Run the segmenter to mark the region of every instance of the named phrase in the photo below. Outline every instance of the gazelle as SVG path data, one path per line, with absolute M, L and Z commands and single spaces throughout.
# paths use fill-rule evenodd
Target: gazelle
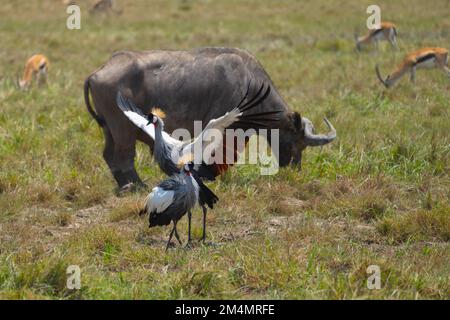
M 38 84 L 46 83 L 48 70 L 49 66 L 49 60 L 44 55 L 40 54 L 36 54 L 29 58 L 26 63 L 25 66 L 22 78 L 18 83 L 19 89 L 25 89 L 29 87 L 33 79 L 36 78 Z
M 91 9 L 90 12 L 93 13 L 99 13 L 103 12 L 104 13 L 108 13 L 113 12 L 117 14 L 121 13 L 121 11 L 117 11 L 116 9 L 116 5 L 115 0 L 98 0 Z
M 379 46 L 379 41 L 384 40 L 388 40 L 393 48 L 397 48 L 397 42 L 396 40 L 397 36 L 397 32 L 396 27 L 393 23 L 389 22 L 382 22 L 379 29 L 374 29 L 369 31 L 367 35 L 359 37 L 355 34 L 355 38 L 356 48 L 360 52 L 364 46 L 371 44 L 375 44 L 377 50 Z
M 433 48 L 423 48 L 408 54 L 394 72 L 389 75 L 383 80 L 380 73 L 378 65 L 376 65 L 376 73 L 379 80 L 383 83 L 386 88 L 393 86 L 402 76 L 409 72 L 411 82 L 415 83 L 416 68 L 425 68 L 429 69 L 434 68 L 442 69 L 450 78 L 450 70 L 448 67 L 448 49 L 435 47 Z

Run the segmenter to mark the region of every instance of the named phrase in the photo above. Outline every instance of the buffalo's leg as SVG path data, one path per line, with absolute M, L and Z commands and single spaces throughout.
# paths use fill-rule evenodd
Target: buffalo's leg
M 104 136 L 105 140 L 105 144 L 103 153 L 103 157 L 105 161 L 110 169 L 113 176 L 119 186 L 119 187 L 127 184 L 126 177 L 122 174 L 121 170 L 117 169 L 114 164 L 114 141 L 111 133 L 108 127 L 105 125 L 103 128 Z
M 136 141 L 135 137 L 130 137 L 122 136 L 121 139 L 115 139 L 114 150 L 114 168 L 120 171 L 123 176 L 123 180 L 119 184 L 119 188 L 122 189 L 127 185 L 131 185 L 140 187 L 145 186 L 135 170 L 134 163 Z
M 153 140 L 146 134 L 141 131 L 139 131 L 137 135 L 138 142 L 139 141 L 140 141 L 149 146 L 150 150 L 150 153 L 153 154 L 154 144 Z

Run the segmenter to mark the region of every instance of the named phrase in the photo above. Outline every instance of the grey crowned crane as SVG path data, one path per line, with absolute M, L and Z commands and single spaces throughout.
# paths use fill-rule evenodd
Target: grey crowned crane
M 149 214 L 149 227 L 168 225 L 173 221 L 173 227 L 166 246 L 166 251 L 174 234 L 180 244 L 180 246 L 182 242 L 176 228 L 178 222 L 187 212 L 189 216 L 188 239 L 188 243 L 190 243 L 191 223 L 191 211 L 199 201 L 199 192 L 201 188 L 209 190 L 204 195 L 213 194 L 205 185 L 200 186 L 198 180 L 195 176 L 194 164 L 190 161 L 186 163 L 181 162 L 182 167 L 180 171 L 163 181 L 157 186 L 152 191 L 147 197 L 145 207 L 140 214 Z
M 228 169 L 229 163 L 214 163 L 213 156 L 217 149 L 222 147 L 226 155 L 226 144 L 224 140 L 225 130 L 234 125 L 239 125 L 242 127 L 250 127 L 252 126 L 263 127 L 267 126 L 269 122 L 278 121 L 277 115 L 282 111 L 279 110 L 249 114 L 247 112 L 265 100 L 270 93 L 270 85 L 265 89 L 265 84 L 263 83 L 260 88 L 252 99 L 247 99 L 250 88 L 250 82 L 249 84 L 246 93 L 237 106 L 219 118 L 210 120 L 208 124 L 200 134 L 191 141 L 182 141 L 175 139 L 164 131 L 163 113 L 157 109 L 153 109 L 151 113 L 146 115 L 129 99 L 125 99 L 119 90 L 116 100 L 119 107 L 128 118 L 132 122 L 143 131 L 155 142 L 154 145 L 153 155 L 161 170 L 165 173 L 170 176 L 178 171 L 177 164 L 182 157 L 186 155 L 192 155 L 197 150 L 201 150 L 202 154 L 202 163 L 194 165 L 196 175 L 201 184 L 203 184 L 202 180 L 213 180 Z M 205 224 L 207 205 L 211 210 L 218 199 L 215 195 L 213 196 L 206 191 L 201 191 L 206 189 L 200 188 L 200 205 L 203 211 L 203 242 L 206 237 Z M 212 141 L 204 137 L 210 137 L 212 132 L 217 132 L 217 130 L 223 134 L 219 139 L 216 138 Z M 212 151 L 207 159 L 203 158 L 205 148 Z M 236 159 L 238 151 L 236 147 L 232 150 L 234 159 Z

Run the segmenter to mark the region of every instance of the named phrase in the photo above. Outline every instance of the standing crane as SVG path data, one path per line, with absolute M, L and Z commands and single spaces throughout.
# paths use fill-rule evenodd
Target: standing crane
M 214 194 L 204 184 L 200 185 L 195 175 L 194 165 L 192 161 L 185 162 L 184 160 L 180 160 L 181 170 L 177 173 L 168 178 L 155 187 L 145 200 L 145 208 L 140 212 L 149 214 L 149 227 L 167 225 L 173 222 L 173 227 L 166 246 L 166 252 L 174 234 L 181 246 L 182 242 L 176 228 L 178 222 L 187 212 L 189 217 L 188 236 L 188 245 L 191 240 L 191 210 L 200 202 L 199 197 L 200 188 L 208 191 L 203 194 L 208 195 Z M 211 201 L 210 198 L 205 201 Z

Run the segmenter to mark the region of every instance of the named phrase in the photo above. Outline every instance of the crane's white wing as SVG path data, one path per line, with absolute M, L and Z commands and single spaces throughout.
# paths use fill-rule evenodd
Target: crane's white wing
M 127 99 L 118 91 L 116 99 L 117 104 L 127 118 L 132 122 L 139 128 L 145 132 L 153 140 L 155 140 L 155 128 L 153 123 L 148 124 L 150 119 L 129 99 Z M 162 130 L 162 136 L 166 143 L 173 145 L 181 145 L 182 142 L 173 138 L 168 134 Z
M 147 126 L 148 121 L 147 119 L 133 111 L 123 111 L 123 112 L 128 119 L 132 122 L 139 128 L 145 132 L 146 134 L 150 136 L 153 141 L 155 138 L 155 128 L 153 124 L 152 123 L 148 125 Z
M 156 211 L 158 213 L 162 212 L 165 210 L 172 204 L 174 196 L 174 191 L 172 190 L 165 190 L 159 187 L 154 187 L 156 188 L 153 188 L 151 193 L 147 196 L 146 203 L 147 211 L 150 212 Z
M 215 151 L 222 146 L 225 129 L 238 120 L 242 113 L 238 108 L 234 108 L 234 109 L 226 113 L 221 117 L 214 119 L 210 120 L 208 124 L 205 128 L 193 141 L 193 142 L 187 145 L 183 149 L 183 154 L 188 152 L 197 156 L 197 152 L 202 152 L 202 160 L 209 165 L 212 161 L 211 153 Z M 207 151 L 205 155 L 205 150 Z
M 151 123 L 147 125 L 148 121 L 147 119 L 133 111 L 124 111 L 124 113 L 130 121 L 134 123 L 137 127 L 144 131 L 146 134 L 150 136 L 152 140 L 155 140 L 155 128 L 153 123 Z M 167 133 L 164 131 L 162 131 L 162 136 L 166 143 L 171 144 L 169 145 L 177 146 L 182 144 L 182 141 L 177 140 L 172 137 Z

